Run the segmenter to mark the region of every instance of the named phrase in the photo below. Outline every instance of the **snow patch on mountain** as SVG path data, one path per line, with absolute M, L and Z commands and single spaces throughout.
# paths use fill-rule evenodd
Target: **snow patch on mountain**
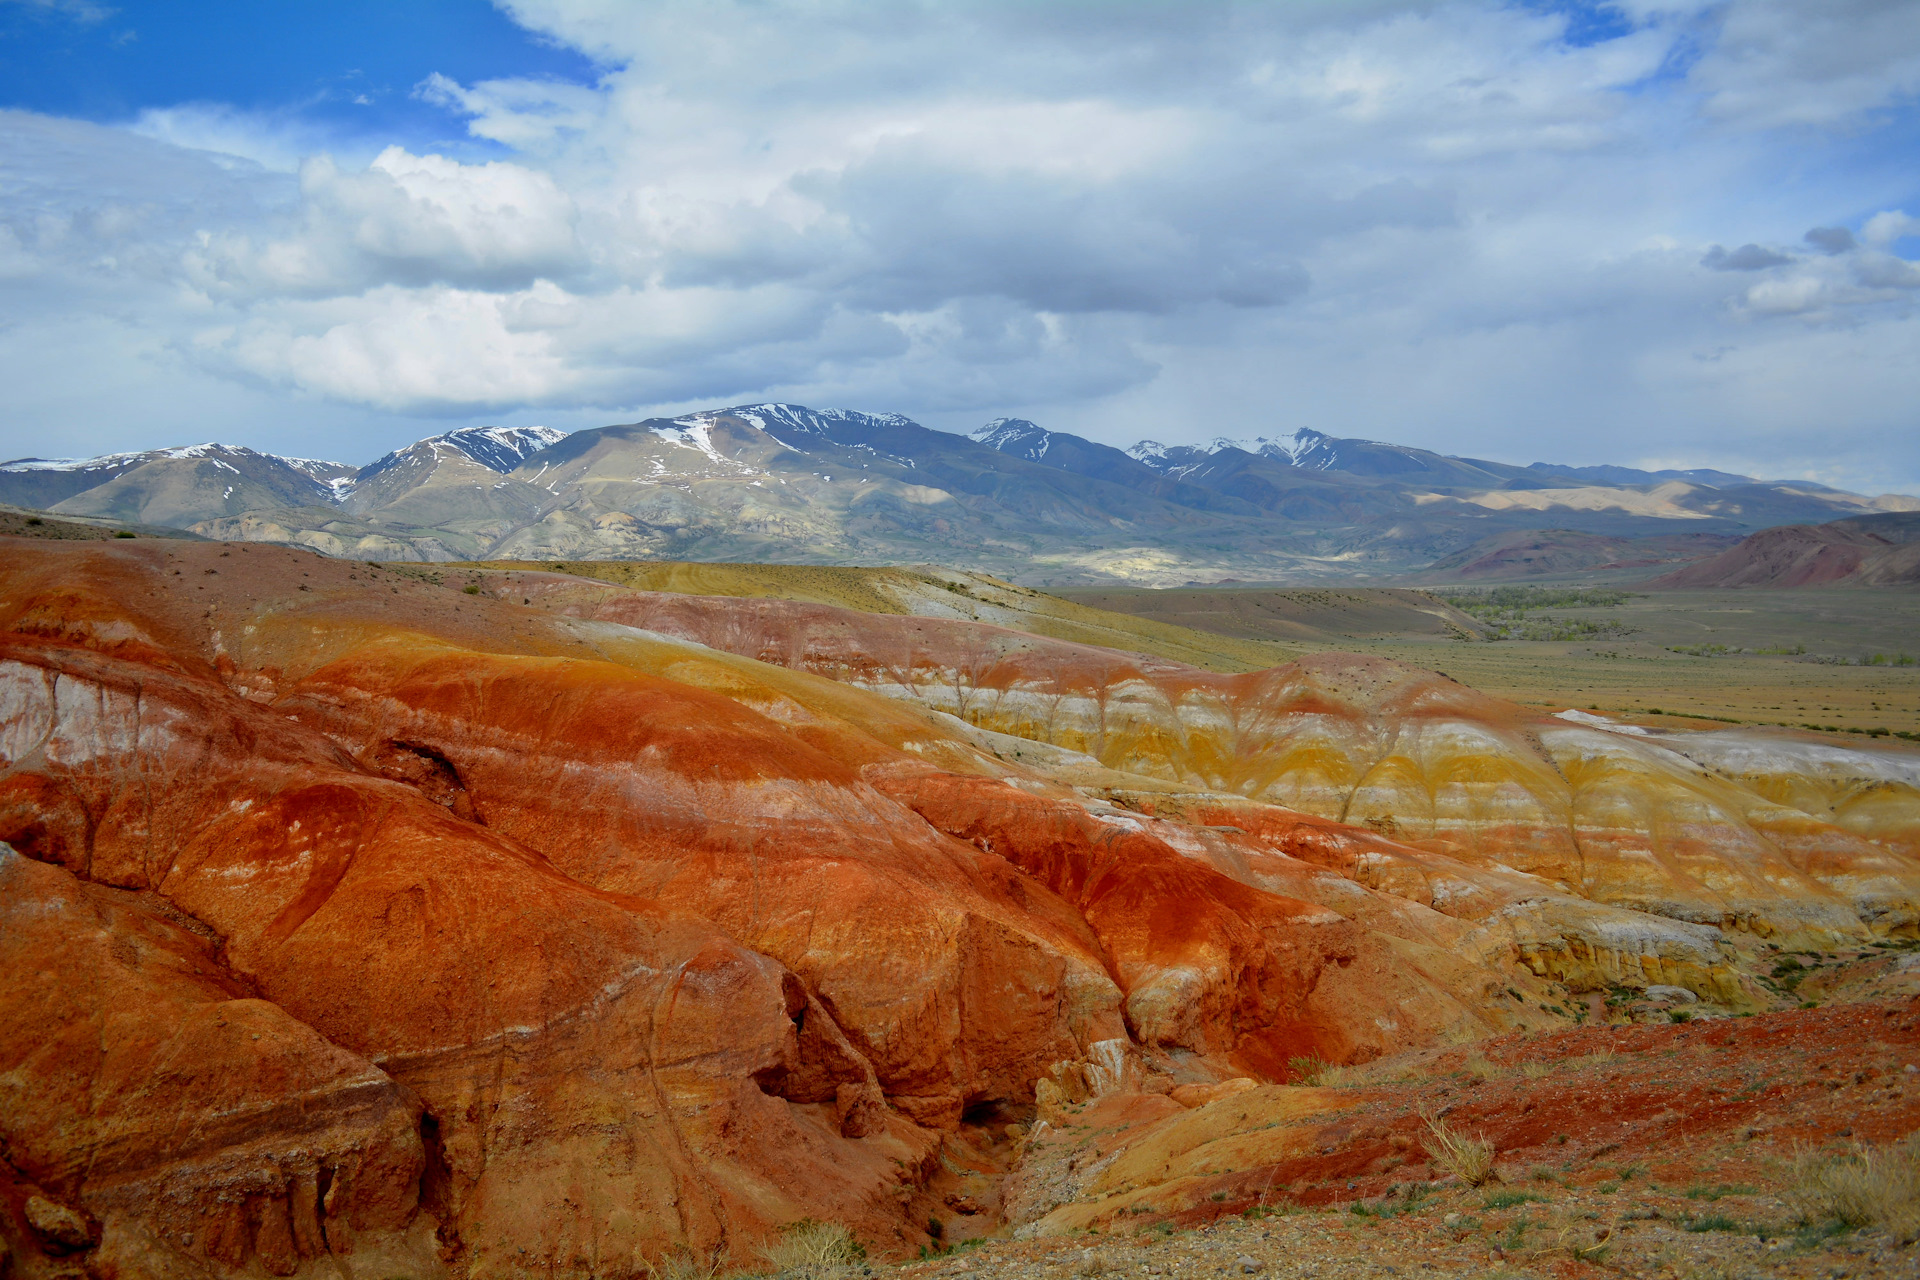
M 114 453 L 85 458 L 48 459 L 38 458 L 23 458 L 0 464 L 0 471 L 83 471 L 135 465 L 142 463 L 170 459 L 184 459 L 210 457 L 216 451 L 231 454 L 250 455 L 253 451 L 240 447 L 223 446 L 216 443 L 205 443 L 195 445 L 143 451 Z
M 1332 438 L 1316 430 L 1301 428 L 1289 435 L 1277 437 L 1219 437 L 1200 445 L 1168 445 L 1152 440 L 1140 441 L 1126 451 L 1137 460 L 1153 468 L 1170 474 L 1188 472 L 1224 450 L 1233 449 L 1283 462 L 1289 465 L 1318 470 L 1336 469 L 1339 455 L 1332 447 Z
M 526 427 L 484 427 L 459 429 L 436 438 L 449 442 L 475 461 L 503 474 L 510 473 L 530 456 L 566 437 L 567 432 L 546 426 Z
M 1029 420 L 1003 417 L 992 420 L 969 434 L 969 438 L 998 451 L 1032 461 L 1043 460 L 1053 440 L 1053 433 L 1041 428 Z
M 741 474 L 762 474 L 757 469 L 720 453 L 713 443 L 711 435 L 713 416 L 699 415 L 691 418 L 678 420 L 669 425 L 649 425 L 649 430 L 658 437 L 671 443 L 696 450 L 718 467 Z M 656 461 L 656 475 L 664 470 Z
M 721 416 L 735 416 L 764 430 L 776 426 L 809 434 L 828 435 L 835 425 L 884 426 L 915 426 L 910 419 L 895 413 L 873 414 L 834 408 L 816 410 L 803 406 L 777 402 L 740 406 L 693 415 L 693 419 L 707 420 Z

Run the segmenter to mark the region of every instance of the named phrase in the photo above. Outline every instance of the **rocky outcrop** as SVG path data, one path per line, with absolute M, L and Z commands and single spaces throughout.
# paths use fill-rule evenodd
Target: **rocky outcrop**
M 22 1275 L 233 1277 L 341 1265 L 425 1276 L 637 1276 L 679 1250 L 747 1258 L 771 1232 L 803 1216 L 844 1222 L 883 1255 L 926 1244 L 930 1216 L 990 1227 L 1011 1124 L 1104 1097 L 1152 1111 L 1215 1097 L 1223 1081 L 1293 1079 L 1299 1058 L 1341 1062 L 1588 1016 L 1575 993 L 1610 986 L 1679 985 L 1722 1007 L 1751 1007 L 1758 940 L 1910 930 L 1913 856 L 1886 838 L 1911 823 L 1900 803 L 1856 797 L 1832 769 L 1684 754 L 1712 736 L 1643 740 L 1531 715 L 1412 668 L 1331 658 L 1236 678 L 966 623 L 734 600 L 657 600 L 597 584 L 592 602 L 547 610 L 526 574 L 496 597 L 475 581 L 322 559 L 292 549 L 129 541 L 7 544 L 0 566 L 0 1090 L 0 1231 Z

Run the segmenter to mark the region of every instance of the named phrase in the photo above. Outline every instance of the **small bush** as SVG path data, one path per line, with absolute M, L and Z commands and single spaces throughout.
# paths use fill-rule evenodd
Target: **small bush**
M 121 530 L 115 532 L 114 537 L 122 539 L 131 539 L 136 537 L 137 535 L 131 531 Z
M 1754 1194 L 1754 1188 L 1749 1186 L 1720 1184 L 1712 1187 L 1697 1185 L 1689 1188 L 1685 1193 L 1687 1199 L 1716 1201 L 1727 1195 L 1745 1195 Z
M 1533 1192 L 1518 1190 L 1506 1190 L 1488 1194 L 1482 1207 L 1491 1210 L 1512 1208 L 1530 1202 L 1547 1203 L 1547 1197 Z
M 1289 1064 L 1297 1074 L 1300 1083 L 1316 1087 L 1336 1087 L 1354 1083 L 1355 1075 L 1353 1068 L 1335 1065 L 1315 1056 L 1297 1056 L 1289 1059 Z
M 1739 1224 L 1725 1215 L 1715 1214 L 1688 1221 L 1685 1225 L 1685 1231 L 1692 1233 L 1723 1232 L 1735 1232 L 1741 1230 Z
M 480 594 L 480 587 L 475 584 L 470 584 L 463 588 L 464 593 L 470 595 L 476 595 Z
M 762 1255 L 777 1274 L 808 1280 L 827 1280 L 850 1270 L 865 1257 L 865 1249 L 844 1225 L 802 1219 L 783 1228 L 780 1241 L 762 1248 Z M 660 1280 L 684 1280 L 663 1276 Z
M 1873 1225 L 1887 1228 L 1904 1241 L 1920 1237 L 1920 1136 L 1910 1136 L 1905 1142 L 1884 1149 L 1857 1142 L 1849 1151 L 1834 1156 L 1802 1148 L 1794 1157 L 1789 1198 L 1808 1225 L 1834 1220 L 1850 1227 Z
M 684 1251 L 663 1259 L 657 1264 L 649 1264 L 648 1271 L 653 1280 L 717 1280 L 723 1272 L 723 1267 L 718 1257 L 700 1258 Z
M 1470 1138 L 1438 1118 L 1423 1111 L 1420 1115 L 1429 1132 L 1428 1153 L 1433 1162 L 1468 1185 L 1479 1188 L 1493 1177 L 1495 1149 L 1492 1143 L 1483 1136 Z

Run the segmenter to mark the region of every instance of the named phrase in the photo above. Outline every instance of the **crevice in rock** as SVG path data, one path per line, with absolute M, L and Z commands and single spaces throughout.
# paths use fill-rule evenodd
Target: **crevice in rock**
M 449 757 L 432 745 L 394 739 L 380 744 L 367 753 L 364 763 L 384 777 L 416 788 L 428 799 L 452 812 L 455 816 L 485 826 L 485 819 L 474 802 L 457 767 Z

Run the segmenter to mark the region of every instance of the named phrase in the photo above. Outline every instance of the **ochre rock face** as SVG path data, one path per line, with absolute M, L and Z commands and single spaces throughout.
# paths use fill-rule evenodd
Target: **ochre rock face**
M 416 1216 L 425 1155 L 419 1137 L 420 1099 L 364 1058 L 332 1042 L 227 976 L 210 940 L 184 926 L 162 898 L 107 890 L 0 846 L 0 1112 L 8 1116 L 6 1156 L 16 1173 L 63 1210 L 81 1201 L 101 1226 L 102 1256 L 131 1275 L 153 1274 L 174 1253 L 239 1266 L 255 1255 L 271 1274 L 291 1274 L 303 1259 L 332 1254 L 362 1265 L 437 1265 L 431 1241 L 405 1231 Z
M 1649 742 L 1529 714 L 1413 668 L 1332 657 L 1235 678 L 970 624 L 753 601 L 660 597 L 534 574 L 441 582 L 277 548 L 139 542 L 0 546 L 0 1141 L 0 1231 L 26 1274 L 51 1274 L 63 1250 L 108 1276 L 288 1274 L 329 1253 L 361 1273 L 636 1277 L 679 1248 L 748 1260 L 771 1231 L 802 1216 L 845 1222 L 881 1254 L 912 1252 L 930 1215 L 984 1231 L 997 1211 L 952 1170 L 1005 1166 L 1004 1121 L 1104 1092 L 1201 1097 L 1227 1079 L 1291 1079 L 1295 1057 L 1348 1061 L 1572 1017 L 1572 992 L 1670 982 L 1737 1008 L 1760 999 L 1741 958 L 1754 936 L 1912 931 L 1914 781 L 1891 754 L 1872 788 L 1849 787 L 1846 761 L 1794 762 L 1708 735 Z
M 1430 672 L 1383 660 L 1327 653 L 1267 671 L 1231 676 L 962 622 L 856 614 L 820 605 L 671 596 L 596 588 L 528 574 L 522 586 L 581 616 L 617 620 L 858 684 L 949 712 L 983 728 L 1084 752 L 1113 769 L 1189 788 L 1228 793 L 1363 827 L 1485 870 L 1534 875 L 1555 891 L 1643 914 L 1751 932 L 1791 946 L 1920 931 L 1920 769 L 1910 752 L 1846 750 L 1818 765 L 1787 734 L 1753 743 L 1751 731 L 1635 737 L 1525 711 Z M 1741 773 L 1721 769 L 1711 757 L 1738 754 Z

